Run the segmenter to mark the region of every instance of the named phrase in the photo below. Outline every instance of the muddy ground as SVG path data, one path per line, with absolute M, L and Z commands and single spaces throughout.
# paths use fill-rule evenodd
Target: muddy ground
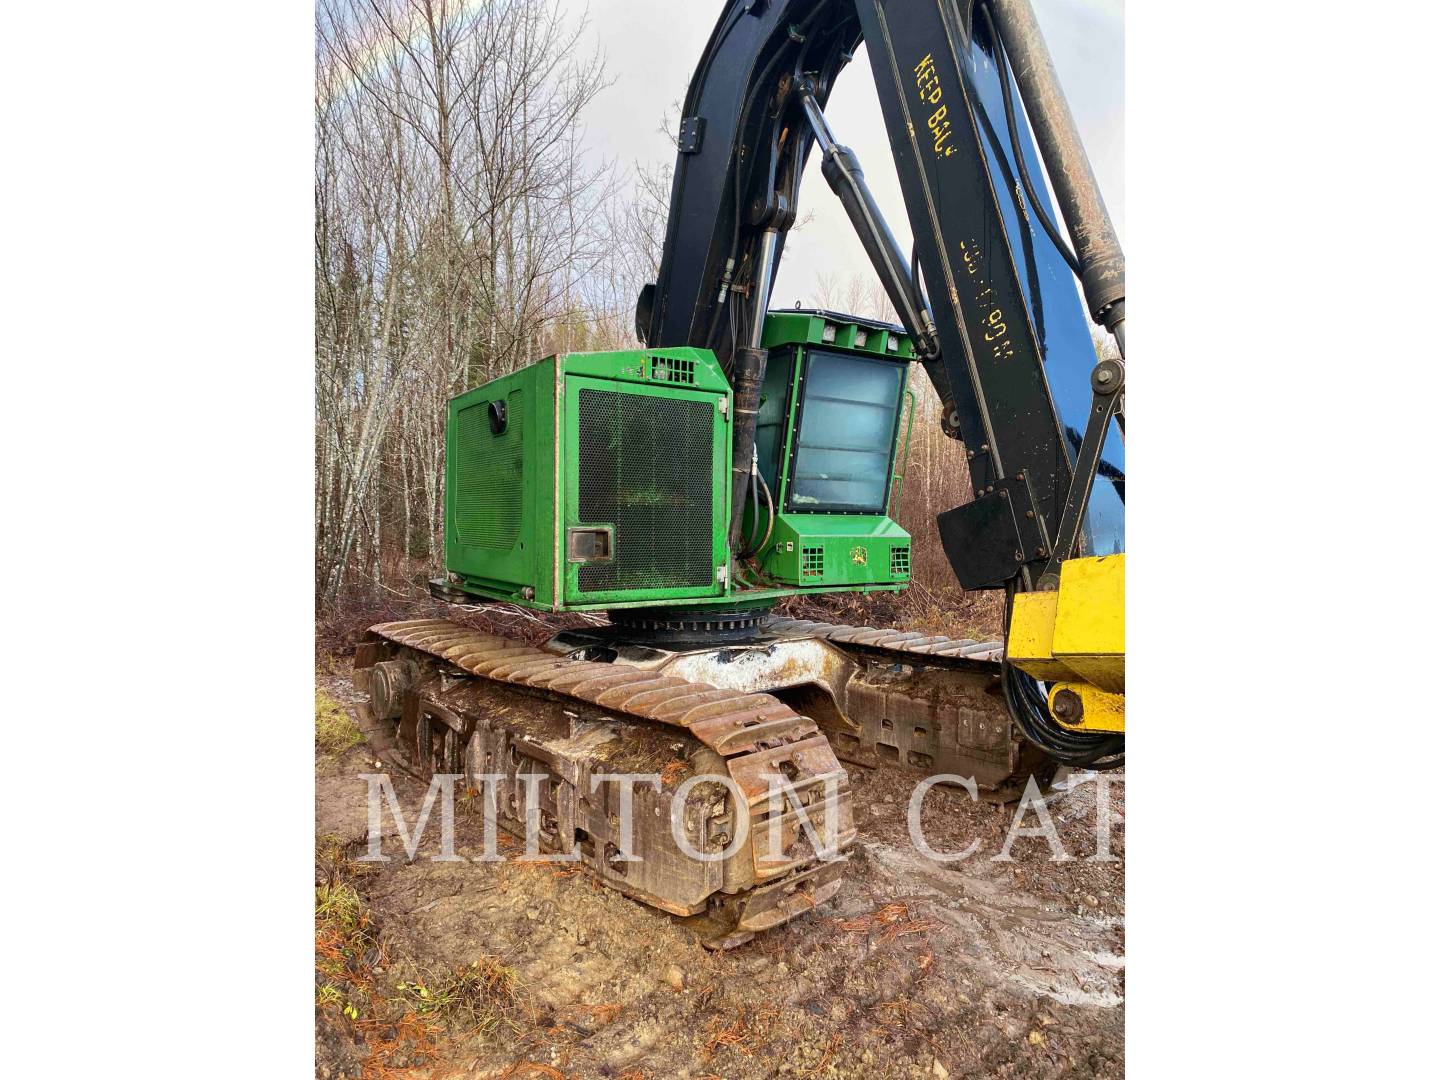
M 964 794 L 935 789 L 925 801 L 925 832 L 936 850 L 957 851 L 978 840 L 977 853 L 958 863 L 936 863 L 916 852 L 906 834 L 905 811 L 913 780 L 851 767 L 860 835 L 841 895 L 820 909 L 729 953 L 708 953 L 677 920 L 598 887 L 585 872 L 552 864 L 437 862 L 438 829 L 428 830 L 417 861 L 408 863 L 397 839 L 386 840 L 387 864 L 353 862 L 366 851 L 366 785 L 359 774 L 380 771 L 366 745 L 316 756 L 317 881 L 351 881 L 364 907 L 362 940 L 339 980 L 322 974 L 317 916 L 317 1076 L 662 1078 L 1036 1076 L 1124 1074 L 1124 776 L 1110 785 L 1112 862 L 1096 861 L 1096 784 L 1065 777 L 1046 801 L 1071 861 L 1055 862 L 1043 837 L 1016 838 L 1009 862 L 997 860 L 1016 809 L 974 803 Z M 344 705 L 358 701 L 342 660 L 317 677 L 317 687 Z M 482 852 L 480 819 L 457 814 L 457 852 L 468 857 Z M 421 785 L 395 773 L 395 788 L 412 822 L 423 794 Z

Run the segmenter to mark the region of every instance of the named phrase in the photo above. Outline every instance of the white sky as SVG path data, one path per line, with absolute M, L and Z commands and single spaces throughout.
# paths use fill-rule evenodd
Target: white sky
M 624 166 L 674 161 L 674 150 L 660 129 L 668 110 L 677 113 L 697 61 L 723 6 L 719 0 L 590 0 L 587 39 L 604 52 L 613 84 L 597 96 L 586 117 L 588 144 L 595 152 Z M 1031 0 L 1122 243 L 1125 236 L 1124 161 L 1124 0 Z M 813 154 L 802 185 L 800 213 L 812 219 L 790 232 L 771 302 L 775 308 L 813 302 L 819 273 L 871 273 L 867 259 L 839 203 L 822 178 Z M 839 141 L 856 151 L 880 206 L 903 249 L 909 251 L 911 236 L 864 47 L 838 80 L 825 113 Z

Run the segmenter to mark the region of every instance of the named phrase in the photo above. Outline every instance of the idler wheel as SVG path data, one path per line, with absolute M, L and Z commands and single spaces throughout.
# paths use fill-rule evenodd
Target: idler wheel
M 401 718 L 405 693 L 417 682 L 420 674 L 418 665 L 409 660 L 392 660 L 375 663 L 370 669 L 368 685 L 372 711 L 377 719 L 395 720 Z

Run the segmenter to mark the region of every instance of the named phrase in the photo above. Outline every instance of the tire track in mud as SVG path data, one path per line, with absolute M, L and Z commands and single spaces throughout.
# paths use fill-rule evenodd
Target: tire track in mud
M 994 880 L 958 872 L 905 848 L 863 840 L 859 842 L 878 874 L 889 881 L 889 889 L 896 897 L 927 901 L 926 913 L 943 923 L 962 940 L 976 972 L 1002 985 L 1009 984 L 1026 994 L 1041 994 L 1062 1005 L 1114 1008 L 1123 1004 L 1124 956 L 1116 952 L 1124 921 L 1111 916 L 1048 910 L 1022 894 L 1006 895 Z

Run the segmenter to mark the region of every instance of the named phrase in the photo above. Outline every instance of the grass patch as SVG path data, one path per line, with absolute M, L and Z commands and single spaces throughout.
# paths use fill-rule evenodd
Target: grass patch
M 317 690 L 315 694 L 315 742 L 317 751 L 323 754 L 339 754 L 362 742 L 364 736 L 344 706 L 322 690 Z
M 364 896 L 355 886 L 362 870 L 348 858 L 346 843 L 336 836 L 316 837 L 315 936 L 316 1006 L 320 1017 L 343 1026 L 363 1043 L 367 1053 L 360 1072 L 365 1077 L 386 1077 L 398 1063 L 419 1063 L 430 1059 L 436 1052 L 434 1041 L 441 1029 L 408 1011 L 403 1012 L 379 990 L 376 968 L 386 966 L 386 950 Z
M 359 943 L 359 939 L 364 938 L 369 927 L 369 914 L 357 890 L 350 883 L 325 883 L 316 888 L 316 907 L 315 914 L 317 927 L 322 927 L 331 932 L 340 940 L 347 943 Z
M 357 1020 L 363 1011 L 368 1011 L 373 991 L 373 975 L 371 968 L 380 951 L 368 909 L 354 886 L 347 882 L 324 882 L 315 888 L 315 933 L 316 1005 L 322 1008 L 336 1008 L 352 1020 Z
M 422 981 L 392 983 L 398 976 L 387 973 L 401 967 L 414 978 L 415 967 L 403 953 L 395 959 L 366 898 L 366 880 L 381 870 L 350 857 L 359 846 L 334 835 L 318 835 L 315 850 L 315 999 L 318 1022 L 337 1026 L 365 1046 L 362 1076 L 381 1077 L 396 1069 L 424 1063 L 439 1054 L 443 1040 L 493 1036 L 502 1026 L 513 1035 L 524 1032 L 528 1007 L 521 999 L 515 971 L 494 955 L 484 954 L 465 967 L 433 976 L 422 969 Z
M 336 1009 L 352 1020 L 357 1020 L 363 1012 L 372 1011 L 375 992 L 372 967 L 380 961 L 383 951 L 371 914 L 355 883 L 357 867 L 347 858 L 345 841 L 333 836 L 320 836 L 316 838 L 315 936 L 316 1006 L 322 1009 Z
M 419 1016 L 442 1021 L 446 1027 L 472 1035 L 489 1036 L 516 1011 L 517 1003 L 517 984 L 515 971 L 493 955 L 485 954 L 467 966 L 428 981 L 407 982 L 397 985 L 399 1005 Z

